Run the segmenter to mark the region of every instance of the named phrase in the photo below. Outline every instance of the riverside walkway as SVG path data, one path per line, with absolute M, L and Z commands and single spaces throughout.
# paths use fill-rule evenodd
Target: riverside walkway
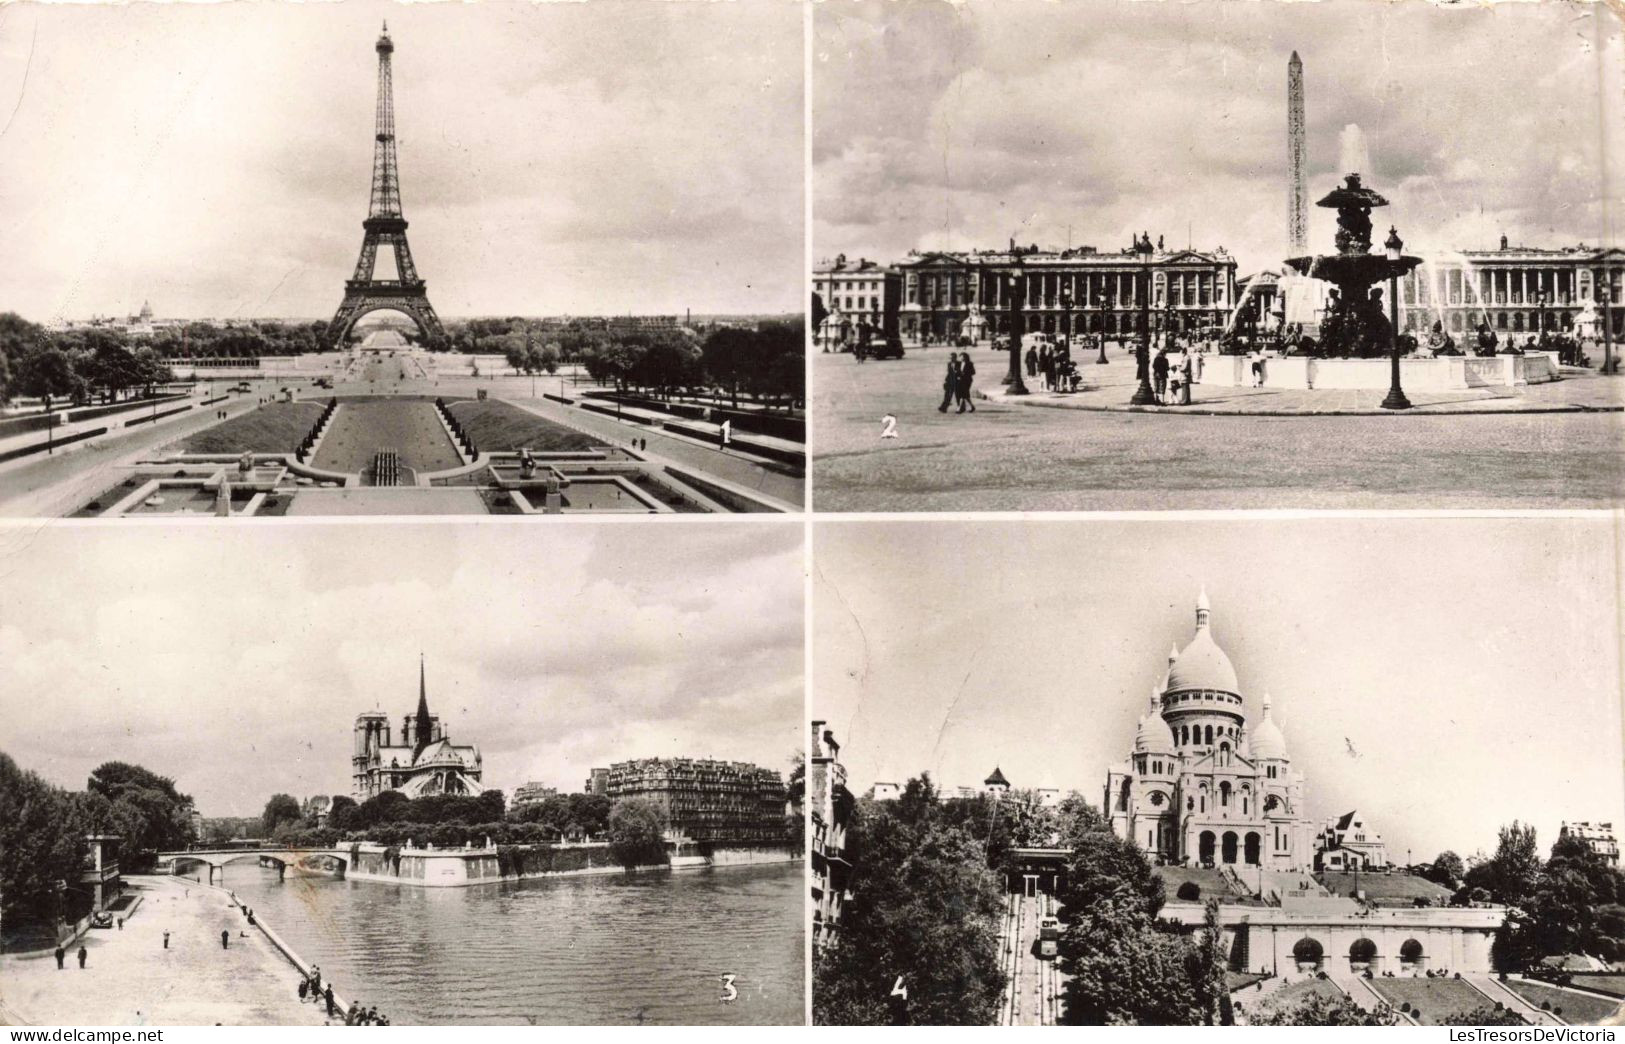
M 143 901 L 122 928 L 91 930 L 80 940 L 89 952 L 84 970 L 79 970 L 74 955 L 80 943 L 69 944 L 66 967 L 59 971 L 52 955 L 0 958 L 0 980 L 5 983 L 5 1005 L 12 1015 L 36 1025 L 328 1025 L 324 1008 L 297 1000 L 298 972 L 244 917 L 223 891 L 183 878 L 131 876 L 126 882 Z M 230 931 L 230 948 L 221 949 L 220 931 Z M 169 949 L 164 948 L 163 933 L 170 932 Z

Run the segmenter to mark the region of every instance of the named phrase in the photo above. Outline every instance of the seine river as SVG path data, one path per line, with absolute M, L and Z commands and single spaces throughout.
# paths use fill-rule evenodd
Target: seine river
M 630 1024 L 800 1024 L 804 1021 L 803 868 L 799 863 L 668 873 L 561 878 L 461 888 L 429 889 L 291 875 L 280 884 L 275 873 L 247 861 L 227 866 L 225 883 L 305 959 L 317 963 L 342 996 L 379 1009 L 395 1023 Z M 729 992 L 722 977 L 733 976 Z

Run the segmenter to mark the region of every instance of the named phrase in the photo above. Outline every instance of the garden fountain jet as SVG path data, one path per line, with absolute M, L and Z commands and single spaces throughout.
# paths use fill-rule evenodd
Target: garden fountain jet
M 1377 357 L 1391 350 L 1389 338 L 1398 334 L 1387 325 L 1380 301 L 1374 300 L 1371 288 L 1388 279 L 1390 284 L 1422 263 L 1422 257 L 1371 254 L 1371 209 L 1388 205 L 1386 198 L 1362 185 L 1359 173 L 1347 174 L 1345 184 L 1318 201 L 1317 205 L 1338 210 L 1337 254 L 1286 259 L 1286 264 L 1300 274 L 1332 283 L 1337 289 L 1321 327 L 1320 347 L 1323 355 Z

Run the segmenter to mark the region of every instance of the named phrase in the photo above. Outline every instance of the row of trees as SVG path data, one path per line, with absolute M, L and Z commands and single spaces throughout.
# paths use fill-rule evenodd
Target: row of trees
M 1508 919 L 1496 937 L 1493 952 L 1497 968 L 1503 972 L 1540 971 L 1547 958 L 1571 954 L 1588 954 L 1609 962 L 1625 959 L 1625 872 L 1607 863 L 1584 840 L 1571 836 L 1559 838 L 1542 861 L 1534 827 L 1516 821 L 1500 829 L 1496 850 L 1492 857 L 1468 865 L 1462 874 L 1462 889 L 1510 907 Z
M 89 899 L 77 886 L 87 853 L 86 837 L 93 834 L 118 834 L 123 840 L 120 859 L 125 870 L 150 866 L 157 852 L 185 847 L 191 836 L 191 798 L 177 791 L 173 781 L 139 766 L 116 761 L 104 763 L 91 774 L 84 791 L 70 791 L 53 785 L 35 773 L 21 769 L 12 758 L 0 752 L 0 919 L 40 925 L 79 915 Z
M 98 399 L 108 403 L 138 390 L 150 395 L 155 385 L 174 379 L 170 369 L 162 364 L 159 350 L 151 344 L 131 346 L 118 331 L 97 329 L 54 332 L 9 313 L 0 313 L 0 402 L 19 396 L 43 398 L 47 409 L 56 400 L 82 404 Z
M 995 1017 L 1005 985 L 996 941 L 1003 904 L 1002 873 L 1011 869 L 1013 847 L 1058 847 L 1067 850 L 1065 882 L 1059 892 L 1059 969 L 1066 978 L 1061 1022 L 1084 1025 L 1218 1025 L 1236 1022 L 1227 979 L 1228 959 L 1216 901 L 1208 901 L 1204 926 L 1195 931 L 1159 917 L 1165 901 L 1163 881 L 1139 846 L 1114 834 L 1098 810 L 1074 793 L 1055 808 L 1045 808 L 1032 793 L 1013 792 L 1002 798 L 940 799 L 928 774 L 910 781 L 895 801 L 859 800 L 848 825 L 846 856 L 854 866 L 838 944 L 815 957 L 814 1018 L 819 1024 L 987 1024 Z M 1516 823 L 1503 830 L 1495 856 L 1464 866 L 1453 853 L 1443 853 L 1427 873 L 1448 876 L 1447 885 L 1513 907 L 1495 948 L 1502 970 L 1521 970 L 1552 954 L 1584 951 L 1615 960 L 1625 922 L 1625 878 L 1577 839 L 1560 840 L 1545 863 L 1538 858 L 1533 829 Z M 1345 999 L 1314 999 L 1268 1012 L 1246 1012 L 1245 1021 L 1257 1025 L 1391 1025 L 1399 1020 L 1391 1010 L 1366 1011 Z M 1485 1025 L 1517 1020 L 1514 1015 L 1487 1007 L 1442 1019 L 1450 1024 Z
M 552 843 L 572 839 L 601 838 L 608 841 L 613 856 L 626 867 L 654 865 L 666 862 L 664 837 L 668 824 L 662 809 L 655 803 L 639 799 L 611 800 L 605 796 L 580 793 L 557 795 L 506 813 L 503 793 L 490 789 L 477 796 L 435 795 L 412 799 L 397 791 L 387 791 L 359 804 L 345 796 L 332 797 L 324 823 L 317 821 L 314 808 L 305 814 L 296 799 L 283 793 L 271 796 L 260 821 L 265 836 L 277 842 L 296 846 L 329 847 L 363 840 L 385 845 L 433 845 L 443 847 L 491 843 L 501 847 Z

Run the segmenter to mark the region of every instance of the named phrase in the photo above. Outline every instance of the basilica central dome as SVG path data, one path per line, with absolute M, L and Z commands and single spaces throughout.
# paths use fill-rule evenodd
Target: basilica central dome
M 1239 685 L 1235 671 L 1228 657 L 1213 640 L 1209 625 L 1210 606 L 1204 589 L 1199 598 L 1197 608 L 1197 630 L 1192 640 L 1174 660 L 1168 670 L 1167 691 L 1194 690 L 1213 690 L 1240 695 Z

